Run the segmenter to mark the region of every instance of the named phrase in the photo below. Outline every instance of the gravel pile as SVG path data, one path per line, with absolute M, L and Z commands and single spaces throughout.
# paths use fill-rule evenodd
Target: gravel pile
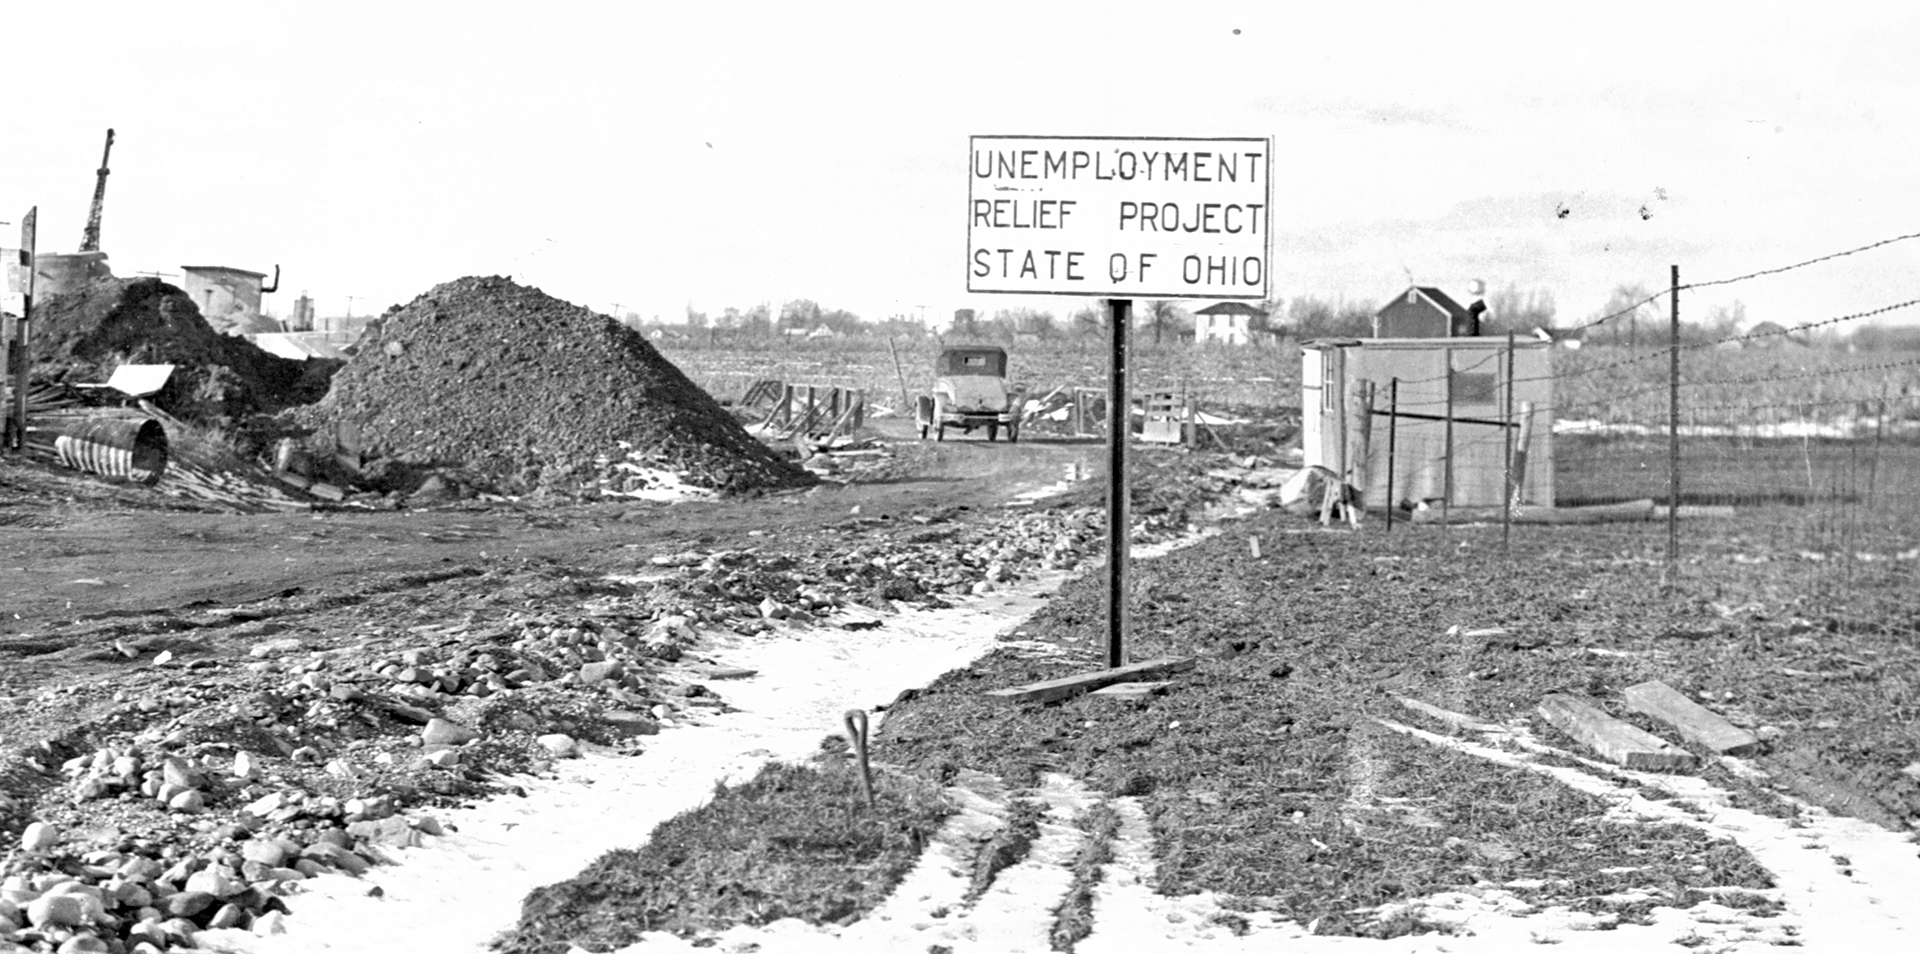
M 182 420 L 227 429 L 251 417 L 313 402 L 325 394 L 329 378 L 343 363 L 331 360 L 294 361 L 265 352 L 247 340 L 215 332 L 185 292 L 157 278 L 101 278 L 73 292 L 36 302 L 31 329 L 32 379 L 45 384 L 101 383 L 122 364 L 174 364 L 176 368 L 165 388 L 151 398 L 152 403 Z
M 659 468 L 681 474 L 688 484 L 731 491 L 803 486 L 813 478 L 758 441 L 637 333 L 602 315 L 500 277 L 468 277 L 437 286 L 369 327 L 352 362 L 336 376 L 328 396 L 301 419 L 315 430 L 313 446 L 326 454 L 340 452 L 369 464 L 380 458 L 408 466 L 459 468 L 478 473 L 510 494 L 540 490 L 590 496 L 606 486 L 608 467 Z

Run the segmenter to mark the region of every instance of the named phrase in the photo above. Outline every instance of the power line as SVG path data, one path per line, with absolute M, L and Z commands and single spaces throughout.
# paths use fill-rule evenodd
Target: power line
M 1734 283 L 1758 277 L 1780 273 L 1856 254 L 1899 242 L 1920 237 L 1920 233 L 1911 233 L 1878 241 L 1855 248 L 1833 253 L 1790 265 L 1767 269 L 1729 278 L 1682 285 L 1685 289 L 1701 288 Z

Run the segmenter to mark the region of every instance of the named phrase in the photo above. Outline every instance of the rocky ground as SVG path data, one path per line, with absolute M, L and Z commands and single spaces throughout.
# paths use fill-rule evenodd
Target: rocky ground
M 327 871 L 355 873 L 438 831 L 435 811 L 511 789 L 504 776 L 538 772 L 583 750 L 638 752 L 660 730 L 726 707 L 724 667 L 703 664 L 703 647 L 716 635 L 747 639 L 783 624 L 870 626 L 878 615 L 988 591 L 1079 562 L 1098 544 L 1102 523 L 1092 482 L 1029 507 L 1003 508 L 1015 491 L 1052 487 L 1066 462 L 1091 458 L 1089 444 L 899 444 L 889 456 L 911 462 L 890 469 L 860 456 L 819 470 L 884 474 L 883 482 L 827 484 L 739 503 L 537 505 L 467 500 L 438 510 L 346 509 L 260 513 L 180 512 L 173 498 L 94 483 L 16 460 L 0 464 L 8 496 L 0 554 L 21 597 L 0 641 L 12 662 L 0 676 L 0 770 L 8 829 L 20 835 L 0 874 L 0 935 L 28 949 L 154 951 L 187 946 L 201 929 L 234 927 L 273 932 L 302 881 Z M 1143 540 L 1187 529 L 1202 498 L 1226 482 L 1189 479 L 1210 462 L 1167 453 L 1147 462 L 1137 506 Z M 980 472 L 999 481 L 957 481 Z

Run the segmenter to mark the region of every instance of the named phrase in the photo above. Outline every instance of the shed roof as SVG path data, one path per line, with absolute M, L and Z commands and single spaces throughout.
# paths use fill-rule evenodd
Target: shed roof
M 184 272 L 199 273 L 222 273 L 242 275 L 259 278 L 267 277 L 265 273 L 225 266 L 180 266 Z
M 1378 313 L 1383 314 L 1390 308 L 1404 301 L 1408 296 L 1407 292 L 1415 292 L 1432 306 L 1446 315 L 1450 321 L 1468 318 L 1469 313 L 1465 309 L 1443 291 L 1435 286 L 1411 286 L 1391 300 Z

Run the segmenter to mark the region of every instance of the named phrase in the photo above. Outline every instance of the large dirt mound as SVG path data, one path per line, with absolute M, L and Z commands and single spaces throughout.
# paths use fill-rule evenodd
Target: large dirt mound
M 119 279 L 100 278 L 75 291 L 36 302 L 31 329 L 32 375 L 36 381 L 59 384 L 103 382 L 121 364 L 176 364 L 167 386 L 150 399 L 157 406 L 182 419 L 228 429 L 250 417 L 316 401 L 325 395 L 329 378 L 343 363 L 331 360 L 294 361 L 263 351 L 245 339 L 216 333 L 185 292 L 156 278 Z
M 437 286 L 369 326 L 352 361 L 335 378 L 326 399 L 299 415 L 314 428 L 316 450 L 338 449 L 367 461 L 385 459 L 406 465 L 457 467 L 480 474 L 509 491 L 592 492 L 595 474 L 605 474 L 608 462 L 630 462 L 677 471 L 691 484 L 733 491 L 805 485 L 812 477 L 751 436 L 709 396 L 635 332 L 611 319 L 500 277 L 468 277 Z

